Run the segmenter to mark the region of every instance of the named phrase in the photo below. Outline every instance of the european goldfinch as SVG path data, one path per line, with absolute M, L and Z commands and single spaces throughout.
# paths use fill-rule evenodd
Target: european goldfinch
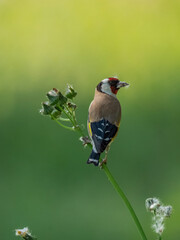
M 107 152 L 111 143 L 115 137 L 118 131 L 120 125 L 121 115 L 121 106 L 116 96 L 117 93 L 120 88 L 129 85 L 128 83 L 122 82 L 118 79 L 114 77 L 108 78 L 101 81 L 97 86 L 95 90 L 95 95 L 93 100 L 90 105 L 89 109 L 88 120 L 88 129 L 89 135 L 91 139 L 92 145 L 92 151 L 89 158 L 87 162 L 88 164 L 92 163 L 96 166 L 99 166 L 100 153 L 106 152 L 105 158 L 103 162 L 106 162 L 107 156 Z

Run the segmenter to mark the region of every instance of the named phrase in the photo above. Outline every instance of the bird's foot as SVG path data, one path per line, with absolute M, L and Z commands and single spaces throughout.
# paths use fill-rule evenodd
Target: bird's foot
M 102 169 L 103 168 L 103 164 L 107 164 L 107 158 L 104 158 L 99 164 L 100 168 Z
M 86 137 L 80 137 L 80 141 L 82 142 L 83 146 L 88 146 L 86 145 L 91 144 L 91 141 L 88 136 L 84 136 Z

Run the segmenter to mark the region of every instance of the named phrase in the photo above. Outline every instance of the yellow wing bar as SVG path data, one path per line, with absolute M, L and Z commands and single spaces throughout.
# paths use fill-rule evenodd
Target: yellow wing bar
M 89 132 L 92 138 L 92 136 L 91 123 L 89 122 L 88 124 L 89 128 Z

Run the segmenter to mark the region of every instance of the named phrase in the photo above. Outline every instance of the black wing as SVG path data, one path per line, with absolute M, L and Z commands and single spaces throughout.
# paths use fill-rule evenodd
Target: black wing
M 96 149 L 98 153 L 102 153 L 106 148 L 116 134 L 119 128 L 109 122 L 108 120 L 103 119 L 98 122 L 91 122 L 91 125 L 92 139 L 94 143 Z

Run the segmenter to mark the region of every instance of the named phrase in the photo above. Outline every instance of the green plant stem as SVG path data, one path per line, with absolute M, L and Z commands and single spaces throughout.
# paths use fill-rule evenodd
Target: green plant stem
M 116 191 L 120 196 L 124 202 L 130 213 L 132 217 L 133 218 L 136 225 L 143 240 L 147 240 L 147 238 L 140 223 L 136 214 L 135 213 L 135 212 L 128 199 L 116 181 L 106 165 L 107 164 L 103 164 L 103 166 L 102 166 L 109 180 L 113 186 Z
M 52 115 L 51 114 L 52 119 L 56 121 L 57 123 L 58 124 L 62 127 L 68 130 L 75 131 L 75 129 L 71 127 L 69 127 L 65 125 L 60 122 Z
M 72 113 L 69 111 L 69 109 L 65 106 L 66 111 L 63 109 L 63 111 L 66 114 L 66 116 L 69 116 L 69 118 L 74 127 L 76 124 L 74 117 L 72 116 Z M 71 118 L 71 116 L 73 117 Z M 66 111 L 68 111 L 66 112 Z M 68 112 L 68 113 L 67 112 Z
M 69 122 L 71 120 L 69 118 L 65 118 L 59 117 L 61 118 L 57 118 L 61 121 Z
M 68 117 L 74 127 L 74 122 L 69 114 L 59 105 L 58 106 L 64 114 Z
M 162 238 L 160 234 L 159 236 L 159 240 L 162 240 Z

